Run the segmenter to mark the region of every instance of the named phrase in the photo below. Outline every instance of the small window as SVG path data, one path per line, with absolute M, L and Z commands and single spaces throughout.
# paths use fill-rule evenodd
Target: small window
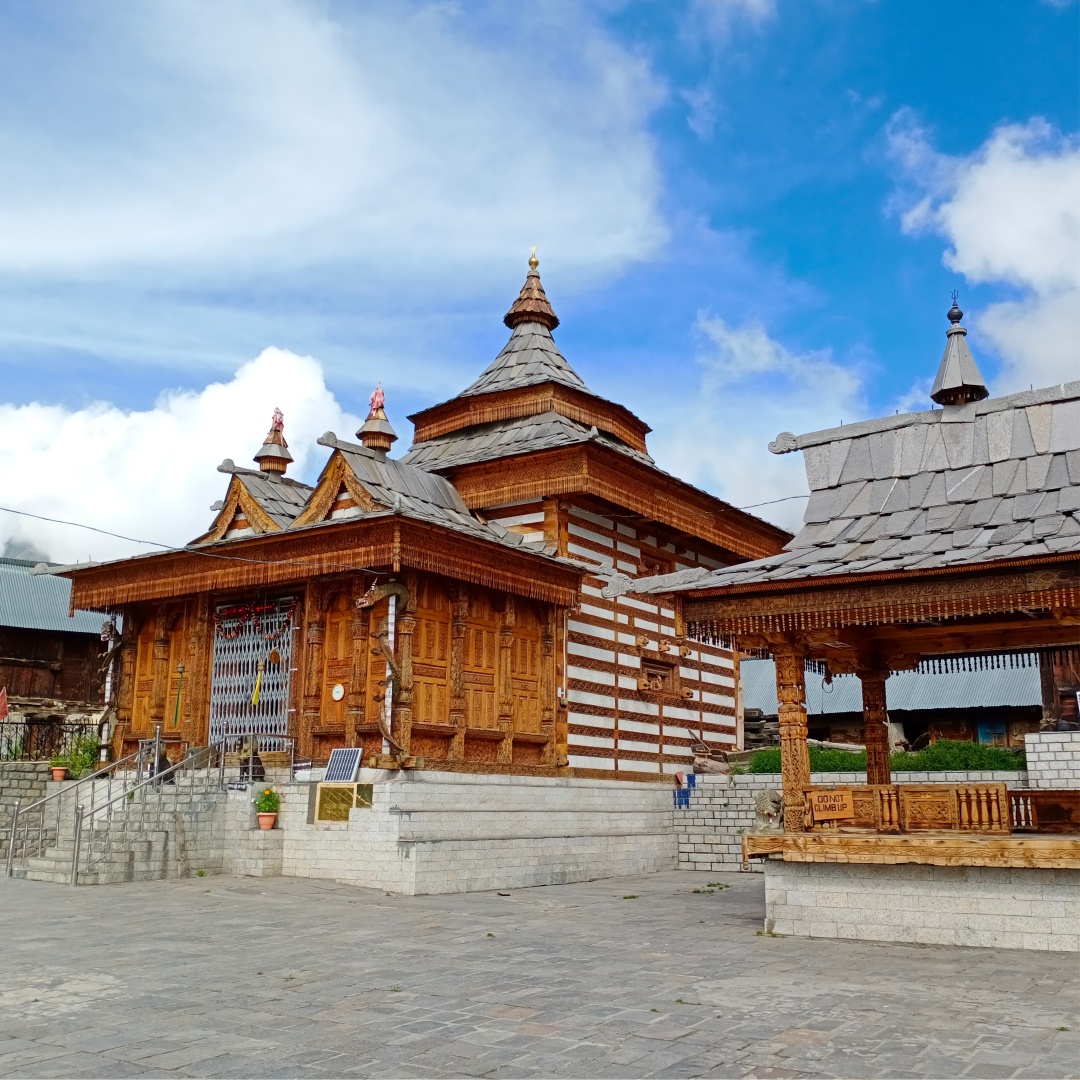
M 639 689 L 659 693 L 677 693 L 675 682 L 675 669 L 673 665 L 651 660 L 642 660 L 638 683 Z

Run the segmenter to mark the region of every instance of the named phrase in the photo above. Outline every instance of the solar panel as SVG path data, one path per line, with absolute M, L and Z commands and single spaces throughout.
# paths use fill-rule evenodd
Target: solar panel
M 355 781 L 361 761 L 362 748 L 339 748 L 332 751 L 326 770 L 324 782 L 342 782 L 347 783 Z

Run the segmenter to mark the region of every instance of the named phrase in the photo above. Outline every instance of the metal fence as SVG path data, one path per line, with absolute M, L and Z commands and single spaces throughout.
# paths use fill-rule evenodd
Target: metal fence
M 19 720 L 8 719 L 0 721 L 0 761 L 24 761 L 45 760 L 57 755 L 68 755 L 84 740 L 98 738 L 98 722 L 90 719 L 72 722 L 59 717 L 27 717 Z

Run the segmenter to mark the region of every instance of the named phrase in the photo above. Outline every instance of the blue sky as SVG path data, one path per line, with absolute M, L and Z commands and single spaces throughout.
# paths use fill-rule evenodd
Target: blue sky
M 959 288 L 973 349 L 995 393 L 1077 377 L 1080 324 L 1080 6 L 1074 3 L 770 0 L 431 5 L 169 0 L 153 6 L 13 3 L 0 10 L 0 416 L 10 460 L 0 477 L 0 502 L 173 542 L 200 532 L 224 479 L 212 468 L 225 454 L 244 461 L 257 447 L 273 406 L 281 405 L 300 474 L 312 478 L 324 457 L 313 441 L 327 427 L 347 432 L 379 379 L 404 446 L 409 412 L 456 393 L 492 359 L 506 338 L 500 319 L 521 284 L 530 243 L 538 246 L 544 283 L 560 317 L 559 346 L 593 389 L 630 406 L 655 428 L 649 443 L 660 465 L 740 505 L 805 491 L 798 460 L 770 457 L 764 446 L 781 428 L 802 431 L 929 404 L 925 396 L 942 350 L 950 290 Z M 0 515 L 0 542 L 32 542 L 63 559 L 132 549 Z M 72 492 L 42 491 L 38 477 L 59 467 L 76 482 Z M 802 512 L 797 501 L 761 511 L 790 528 Z M 156 470 L 164 451 L 174 475 L 167 493 Z

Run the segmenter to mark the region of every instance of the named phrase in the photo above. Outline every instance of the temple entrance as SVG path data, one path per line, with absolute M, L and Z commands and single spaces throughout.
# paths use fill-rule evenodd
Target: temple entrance
M 253 732 L 261 734 L 260 749 L 274 751 L 288 750 L 288 741 L 266 736 L 289 735 L 289 694 L 296 606 L 296 598 L 287 597 L 261 603 L 219 606 L 214 613 L 214 643 L 210 703 L 209 738 L 211 743 L 227 737 L 241 737 Z

